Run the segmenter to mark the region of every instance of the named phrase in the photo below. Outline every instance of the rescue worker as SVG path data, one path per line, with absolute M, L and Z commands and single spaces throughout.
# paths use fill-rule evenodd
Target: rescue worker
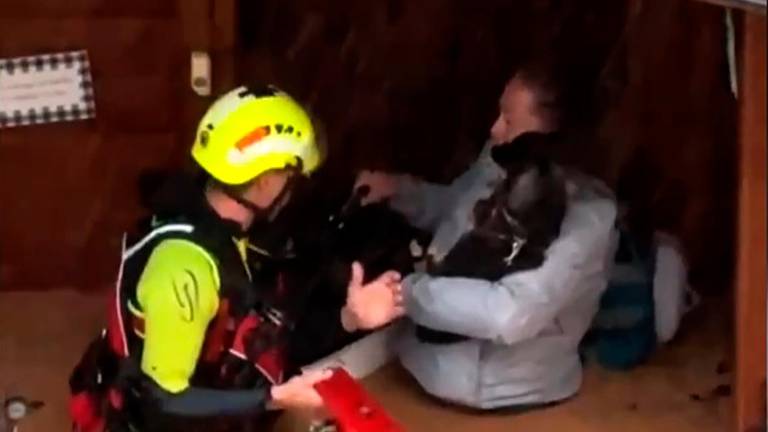
M 400 357 L 403 364 L 427 392 L 447 402 L 479 409 L 511 408 L 515 410 L 546 406 L 571 398 L 580 388 L 582 374 L 578 346 L 597 309 L 600 296 L 607 284 L 607 271 L 615 245 L 614 226 L 616 205 L 610 192 L 600 182 L 571 171 L 567 180 L 568 205 L 560 236 L 548 249 L 544 263 L 536 269 L 508 274 L 497 281 L 452 277 L 434 277 L 421 273 L 410 274 L 403 281 L 406 315 L 416 324 L 469 337 L 466 341 L 450 344 L 420 342 L 413 331 L 403 342 Z M 504 171 L 491 159 L 491 148 L 510 142 L 524 132 L 550 132 L 559 128 L 563 92 L 554 70 L 530 67 L 521 70 L 507 83 L 500 101 L 500 112 L 490 132 L 491 138 L 472 167 L 449 185 L 430 184 L 410 176 L 368 171 L 360 173 L 356 184 L 370 186 L 369 202 L 389 198 L 392 207 L 406 215 L 415 226 L 432 231 L 434 236 L 427 253 L 439 261 L 448 253 L 462 235 L 471 229 L 471 212 L 478 200 L 487 198 L 504 176 Z
M 252 283 L 246 232 L 255 221 L 272 220 L 291 195 L 291 187 L 298 176 L 311 174 L 321 162 L 322 152 L 315 141 L 312 122 L 303 108 L 288 95 L 273 87 L 241 87 L 228 93 L 216 101 L 201 120 L 191 156 L 209 176 L 205 188 L 181 208 L 165 211 L 132 242 L 125 241 L 110 327 L 103 336 L 122 365 L 109 397 L 112 415 L 107 420 L 109 430 L 214 430 L 218 418 L 253 417 L 270 407 L 315 409 L 323 405 L 312 385 L 328 377 L 328 372 L 310 372 L 282 382 L 280 366 L 260 368 L 266 377 L 257 388 L 240 389 L 220 388 L 222 359 L 232 352 L 233 332 L 246 317 L 257 317 L 249 323 L 279 323 L 279 313 L 269 309 Z M 354 263 L 345 306 L 333 315 L 347 331 L 379 327 L 401 314 L 398 273 L 388 272 L 363 286 L 363 268 Z M 103 360 L 98 371 L 98 383 L 108 379 Z M 80 377 L 88 374 L 80 365 Z

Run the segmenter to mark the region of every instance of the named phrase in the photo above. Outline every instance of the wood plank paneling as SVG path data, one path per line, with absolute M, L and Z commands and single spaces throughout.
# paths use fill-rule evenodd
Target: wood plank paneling
M 186 44 L 191 50 L 206 50 L 210 49 L 212 36 L 210 17 L 212 4 L 212 0 L 176 0 L 183 37 Z
M 349 0 L 300 0 L 294 1 L 240 1 L 240 32 L 242 52 L 238 53 L 238 75 L 242 81 L 272 81 L 308 103 L 327 126 L 330 155 L 327 166 L 333 177 L 368 167 L 410 172 L 435 181 L 449 181 L 464 169 L 486 139 L 497 108 L 499 95 L 512 71 L 540 48 L 548 53 L 578 52 L 582 55 L 566 66 L 575 76 L 598 67 L 618 38 L 624 14 L 624 1 L 509 2 L 500 0 L 476 2 L 448 2 L 440 0 L 372 2 Z M 558 31 L 552 20 L 567 9 L 567 29 L 557 43 L 547 44 Z M 591 88 L 591 84 L 575 78 L 574 87 Z M 588 106 L 591 101 L 584 97 L 580 102 Z
M 735 404 L 736 432 L 762 431 L 766 424 L 766 300 L 768 277 L 766 270 L 768 265 L 766 225 L 768 221 L 766 202 L 768 196 L 767 177 L 768 154 L 766 148 L 766 17 L 758 15 L 749 15 L 745 18 L 743 36 L 741 94 L 739 179 L 738 258 L 736 294 L 736 391 Z
M 616 184 L 619 177 L 632 186 L 633 217 L 647 228 L 668 230 L 681 239 L 698 289 L 721 292 L 729 288 L 733 274 L 735 179 L 736 101 L 729 89 L 722 8 L 688 0 L 517 2 L 447 2 L 436 0 L 364 4 L 350 0 L 284 2 L 267 0 L 260 2 L 241 1 L 241 33 L 244 39 L 237 69 L 242 80 L 274 81 L 310 105 L 327 126 L 330 150 L 328 168 L 343 174 L 366 167 L 410 172 L 436 181 L 448 181 L 464 169 L 487 137 L 503 84 L 515 67 L 533 55 L 564 57 L 570 88 L 578 88 L 567 116 L 575 126 L 574 140 L 563 151 L 565 161 Z M 611 96 L 603 108 L 594 102 L 609 85 Z M 600 139 L 594 139 L 591 122 L 600 123 Z M 605 66 L 597 90 L 592 83 Z
M 736 101 L 729 88 L 724 45 L 723 11 L 718 7 L 686 0 L 648 1 L 632 1 L 636 13 L 628 24 L 626 39 L 627 62 L 625 87 L 616 106 L 611 109 L 602 127 L 601 138 L 610 145 L 600 148 L 588 143 L 582 147 L 581 158 L 588 159 L 612 182 L 618 181 L 621 198 L 631 201 L 630 210 L 631 225 L 638 233 L 660 229 L 670 232 L 681 239 L 691 270 L 691 280 L 697 290 L 721 293 L 730 288 L 733 272 L 733 255 L 736 185 Z
M 78 17 L 131 17 L 154 18 L 158 17 L 173 18 L 176 11 L 174 2 L 167 0 L 146 1 L 126 0 L 3 0 L 0 17 L 19 19 L 61 17 L 59 18 Z
M 183 85 L 187 82 L 182 72 L 179 76 L 163 75 L 137 75 L 125 77 L 113 77 L 109 75 L 95 81 L 95 93 L 97 105 L 97 115 L 100 127 L 111 133 L 131 131 L 135 132 L 166 131 L 177 127 L 176 123 L 178 116 L 177 108 L 179 104 L 178 98 Z
M 176 2 L 148 0 L 75 0 L 64 2 L 53 0 L 6 0 L 0 8 L 0 58 L 72 49 L 86 49 L 90 57 L 94 80 L 97 117 L 92 121 L 0 129 L 0 198 L 3 202 L 0 223 L 0 288 L 41 288 L 65 284 L 88 288 L 100 286 L 114 278 L 119 236 L 140 213 L 137 191 L 137 178 L 145 168 L 167 167 L 171 160 L 182 160 L 173 152 L 188 153 L 179 144 L 181 134 L 187 132 L 181 119 L 190 99 L 184 97 L 189 91 L 188 53 Z M 211 17 L 201 16 L 195 19 L 205 24 Z
M 100 181 L 93 174 L 93 157 L 101 145 L 101 137 L 97 132 L 80 124 L 43 126 L 25 133 L 2 133 L 0 151 L 0 200 L 3 204 L 0 216 L 0 248 L 2 267 L 2 282 L 24 281 L 29 284 L 48 284 L 70 279 L 75 269 L 75 262 L 72 258 L 81 250 L 85 243 L 81 235 L 87 231 L 88 215 L 95 202 L 90 183 Z
M 108 74 L 110 78 L 161 73 L 166 74 L 176 73 L 182 52 L 182 43 L 179 33 L 181 29 L 178 20 L 146 18 L 122 18 L 94 19 L 89 17 L 20 19 L 5 18 L 0 14 L 0 54 L 4 57 L 23 56 L 72 49 L 87 49 L 95 77 L 100 77 L 104 74 Z M 178 76 L 183 80 L 188 77 Z
M 178 150 L 177 143 L 178 131 L 168 131 L 155 133 L 108 133 L 104 135 L 104 141 L 109 144 L 100 149 L 102 153 L 98 155 L 99 165 L 104 169 L 105 174 L 97 188 L 99 199 L 96 216 L 89 228 L 86 238 L 87 243 L 82 254 L 78 257 L 80 266 L 89 270 L 78 274 L 79 285 L 89 289 L 93 289 L 113 280 L 116 275 L 115 257 L 119 257 L 121 233 L 133 227 L 138 218 L 145 214 L 140 205 L 138 187 L 138 177 L 144 170 L 167 168 Z

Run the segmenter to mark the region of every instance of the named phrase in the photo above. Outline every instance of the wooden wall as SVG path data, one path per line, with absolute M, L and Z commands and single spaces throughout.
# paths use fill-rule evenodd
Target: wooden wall
M 362 2 L 347 0 L 246 1 L 4 0 L 0 20 L 0 56 L 24 55 L 63 49 L 88 48 L 94 68 L 98 116 L 96 121 L 0 130 L 0 286 L 47 286 L 65 283 L 102 282 L 111 279 L 120 231 L 138 214 L 136 179 L 141 169 L 174 165 L 184 160 L 195 122 L 209 100 L 192 96 L 188 88 L 187 56 L 189 49 L 208 49 L 214 57 L 214 88 L 220 92 L 237 82 L 262 81 L 278 83 L 311 106 L 328 130 L 331 153 L 324 179 L 336 185 L 360 168 L 379 168 L 411 172 L 435 181 L 448 181 L 467 166 L 481 146 L 494 117 L 500 90 L 511 72 L 525 59 L 554 52 L 573 78 L 571 86 L 582 90 L 580 111 L 603 113 L 598 122 L 589 115 L 563 156 L 572 163 L 607 180 L 632 199 L 636 224 L 668 229 L 682 238 L 691 262 L 695 282 L 727 290 L 732 272 L 735 192 L 736 103 L 728 88 L 722 8 L 686 0 L 602 0 L 585 3 L 573 0 L 539 0 L 528 2 L 435 0 Z
M 768 195 L 768 154 L 766 140 L 766 16 L 750 15 L 745 18 L 743 30 L 742 59 L 742 83 L 740 105 L 740 147 L 739 164 L 738 271 L 736 297 L 736 356 L 737 360 L 735 414 L 737 432 L 755 432 L 766 429 L 766 304 L 766 291 L 768 287 L 767 265 L 768 259 L 766 225 L 768 221 L 767 203 Z
M 86 48 L 93 68 L 97 117 L 93 121 L 0 129 L 0 289 L 50 287 L 64 284 L 82 286 L 112 280 L 118 263 L 120 233 L 139 213 L 135 179 L 144 168 L 165 166 L 179 150 L 179 133 L 184 91 L 189 80 L 186 66 L 187 56 L 176 2 L 148 0 L 1 0 L 0 5 L 0 58 Z
M 691 279 L 697 288 L 706 291 L 722 292 L 731 289 L 733 272 L 736 181 L 736 154 L 738 138 L 736 131 L 736 100 L 730 89 L 727 66 L 724 9 L 717 6 L 686 0 L 656 1 L 632 0 L 627 25 L 626 66 L 627 84 L 618 103 L 604 120 L 598 145 L 606 149 L 596 153 L 608 155 L 608 162 L 601 161 L 604 177 L 617 181 L 620 194 L 631 199 L 631 221 L 637 228 L 667 229 L 681 238 L 691 265 Z
M 240 1 L 241 50 L 238 56 L 239 80 L 274 81 L 310 104 L 327 127 L 331 151 L 330 170 L 337 179 L 358 169 L 371 167 L 416 173 L 432 180 L 447 181 L 463 170 L 478 152 L 497 109 L 497 99 L 505 80 L 520 62 L 543 53 L 553 53 L 574 78 L 570 85 L 583 90 L 577 109 L 605 114 L 596 121 L 587 115 L 563 153 L 563 159 L 620 187 L 622 195 L 632 200 L 632 218 L 638 229 L 663 228 L 681 237 L 691 261 L 693 280 L 705 290 L 729 290 L 733 264 L 733 235 L 735 194 L 736 102 L 728 87 L 723 8 L 687 0 L 641 0 L 585 2 L 563 0 L 523 2 L 501 1 L 474 2 L 431 0 L 416 3 L 392 0 L 362 4 L 352 1 L 299 0 L 292 2 L 266 0 L 261 2 Z
M 240 7 L 241 51 L 238 58 L 239 79 L 275 82 L 308 103 L 328 128 L 333 171 L 346 173 L 359 168 L 383 168 L 417 173 L 433 180 L 448 181 L 467 167 L 480 148 L 497 113 L 498 97 L 512 71 L 525 59 L 559 48 L 560 56 L 575 54 L 567 66 L 579 77 L 602 67 L 618 38 L 623 25 L 624 3 L 613 1 L 544 1 L 518 2 L 499 0 L 476 2 L 442 0 L 361 2 L 353 0 L 242 1 Z M 571 41 L 566 45 L 558 42 L 564 38 Z M 586 79 L 574 83 L 589 85 Z

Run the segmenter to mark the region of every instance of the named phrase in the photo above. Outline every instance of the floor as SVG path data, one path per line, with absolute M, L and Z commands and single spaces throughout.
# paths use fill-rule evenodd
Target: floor
M 582 392 L 577 398 L 559 407 L 520 416 L 470 414 L 438 406 L 423 395 L 413 381 L 396 365 L 387 366 L 367 379 L 365 385 L 408 431 L 436 430 L 439 420 L 441 432 L 480 430 L 487 432 L 518 430 L 538 430 L 568 432 L 638 432 L 642 431 L 719 432 L 727 430 L 731 400 L 728 395 L 729 365 L 725 362 L 727 319 L 704 319 L 717 316 L 723 305 L 713 302 L 691 318 L 678 340 L 658 352 L 649 364 L 629 373 L 608 372 L 596 366 L 588 367 Z M 0 394 L 19 394 L 44 401 L 47 405 L 22 423 L 19 432 L 48 432 L 69 430 L 66 407 L 68 373 L 87 342 L 100 328 L 105 301 L 102 297 L 87 296 L 71 291 L 62 290 L 50 292 L 0 294 Z M 279 423 L 278 430 L 304 432 L 297 419 L 289 415 Z M 720 395 L 711 395 L 719 385 Z

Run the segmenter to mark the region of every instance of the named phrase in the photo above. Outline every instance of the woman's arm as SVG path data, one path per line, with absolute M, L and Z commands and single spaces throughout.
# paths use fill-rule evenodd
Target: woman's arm
M 428 231 L 434 232 L 442 216 L 449 211 L 452 205 L 454 195 L 451 186 L 427 182 L 411 176 L 399 175 L 396 179 L 396 186 L 394 195 L 390 198 L 390 204 L 392 208 L 404 215 L 412 226 Z

